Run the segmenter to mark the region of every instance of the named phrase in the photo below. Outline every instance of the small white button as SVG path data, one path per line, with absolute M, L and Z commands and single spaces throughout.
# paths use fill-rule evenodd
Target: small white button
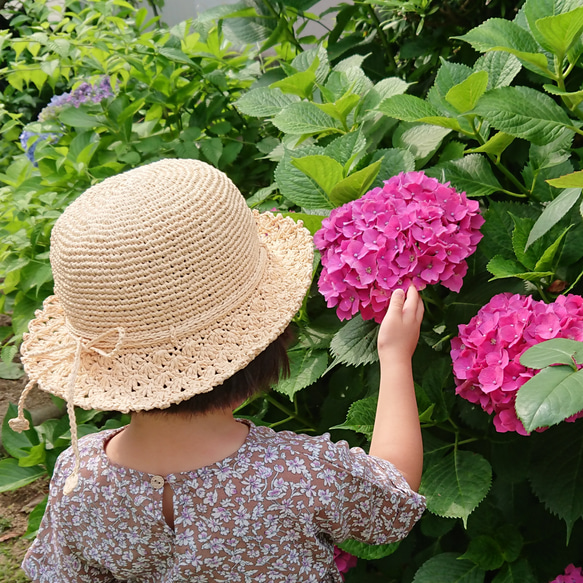
M 165 481 L 163 477 L 158 475 L 155 475 L 151 477 L 150 482 L 151 486 L 156 489 L 161 489 L 164 485 Z

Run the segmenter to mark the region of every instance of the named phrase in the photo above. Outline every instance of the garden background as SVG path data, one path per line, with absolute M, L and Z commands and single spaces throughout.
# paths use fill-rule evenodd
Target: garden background
M 249 0 L 213 9 L 169 29 L 149 17 L 147 9 L 122 0 L 66 1 L 62 10 L 41 0 L 2 10 L 0 90 L 0 246 L 1 378 L 19 380 L 18 347 L 30 319 L 53 289 L 48 260 L 50 229 L 64 208 L 90 185 L 132 167 L 166 157 L 198 158 L 219 167 L 238 185 L 252 208 L 288 213 L 315 233 L 323 227 L 333 233 L 338 207 L 361 209 L 353 201 L 395 194 L 383 182 L 403 172 L 449 182 L 462 196 L 427 179 L 427 190 L 454 201 L 446 235 L 433 237 L 436 217 L 397 205 L 390 211 L 429 229 L 430 247 L 421 242 L 424 231 L 408 231 L 408 263 L 392 268 L 392 288 L 414 282 L 421 290 L 427 311 L 413 365 L 425 447 L 422 489 L 429 509 L 405 542 L 373 548 L 350 540 L 341 547 L 359 557 L 357 566 L 346 574 L 346 582 L 482 583 L 540 583 L 555 579 L 570 564 L 583 567 L 583 424 L 576 415 L 583 410 L 582 351 L 583 329 L 583 230 L 581 207 L 583 4 L 582 0 L 369 0 L 331 7 L 332 25 L 316 35 L 304 33 L 306 23 L 320 18 L 311 12 L 314 0 Z M 320 240 L 312 288 L 295 320 L 298 342 L 289 351 L 292 375 L 269 394 L 244 405 L 237 414 L 280 429 L 322 434 L 367 448 L 372 430 L 379 374 L 375 346 L 377 323 L 388 297 L 375 263 L 365 263 L 380 251 L 367 239 L 355 264 L 332 265 L 338 250 L 328 248 L 350 237 L 341 229 Z M 71 441 L 67 416 L 51 418 L 19 435 L 10 431 L 7 421 L 16 415 L 12 404 L 3 422 L 0 493 L 46 483 L 57 456 Z M 127 422 L 127 416 L 93 411 L 77 411 L 80 435 Z M 42 500 L 30 513 L 27 537 L 33 537 L 45 507 Z M 344 276 L 327 287 L 327 302 L 317 288 L 335 268 Z M 435 210 L 441 203 L 430 193 L 427 205 Z M 18 580 L 13 569 L 5 580 Z M 428 262 L 427 247 L 437 259 Z M 7 517 L 0 529 L 11 528 Z

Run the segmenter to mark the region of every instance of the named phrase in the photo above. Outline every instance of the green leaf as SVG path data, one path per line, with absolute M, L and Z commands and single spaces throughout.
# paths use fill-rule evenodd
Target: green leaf
M 381 545 L 371 545 L 350 539 L 336 545 L 341 549 L 361 559 L 368 560 L 376 560 L 381 559 L 394 553 L 398 548 L 400 543 L 398 542 Z
M 309 135 L 332 131 L 339 131 L 337 128 L 333 118 L 323 112 L 314 104 L 310 102 L 291 103 L 271 120 L 275 126 L 282 131 L 289 134 L 300 135 Z
M 291 401 L 296 393 L 309 386 L 319 379 L 327 369 L 328 361 L 328 354 L 326 350 L 298 350 L 290 349 L 288 354 L 290 365 L 290 377 L 281 381 L 273 388 L 277 391 L 288 396 Z
M 405 93 L 410 84 L 396 77 L 392 77 L 380 80 L 372 89 L 365 94 L 357 108 L 356 116 L 361 122 L 376 115 L 376 108 L 383 100 L 393 96 Z
M 378 398 L 376 395 L 354 402 L 350 407 L 346 420 L 343 424 L 332 427 L 331 429 L 338 429 L 351 430 L 365 435 L 370 442 L 374 427 Z
M 0 460 L 0 492 L 12 491 L 27 485 L 33 482 L 39 478 L 46 475 L 46 470 L 40 466 L 28 467 L 19 467 L 18 460 L 11 458 Z
M 485 119 L 495 128 L 511 135 L 529 140 L 538 145 L 544 145 L 556 139 L 564 129 L 572 124 L 566 113 L 550 97 L 530 88 L 529 87 L 505 87 L 494 89 L 483 95 L 473 112 Z
M 425 173 L 429 176 L 434 177 L 443 182 L 450 181 L 452 185 L 459 191 L 463 191 L 472 197 L 487 196 L 502 190 L 502 187 L 495 176 L 490 165 L 483 156 L 476 154 L 471 154 L 459 159 L 446 162 L 425 170 Z
M 28 522 L 27 529 L 23 537 L 24 538 L 29 540 L 35 538 L 40 527 L 41 522 L 46 510 L 46 506 L 48 501 L 48 495 L 38 504 L 37 504 L 30 514 L 28 518 Z
M 24 376 L 24 372 L 22 366 L 16 363 L 8 362 L 0 362 L 0 379 L 13 380 L 19 379 Z
M 525 559 L 521 559 L 521 560 L 511 564 L 508 563 L 504 565 L 500 571 L 492 581 L 492 583 L 537 583 L 537 580 L 529 564 Z
M 103 121 L 96 116 L 88 113 L 81 108 L 69 107 L 62 110 L 59 116 L 59 120 L 66 125 L 76 128 L 94 128 L 103 125 Z
M 361 131 L 355 131 L 343 135 L 335 139 L 326 146 L 324 151 L 326 155 L 334 159 L 344 166 L 360 154 L 363 153 L 366 148 L 366 140 Z
M 333 208 L 326 194 L 307 176 L 292 164 L 292 158 L 297 159 L 303 156 L 318 155 L 323 154 L 323 148 L 316 146 L 305 146 L 305 147 L 290 151 L 286 151 L 282 159 L 275 170 L 275 179 L 282 195 L 295 204 L 306 209 L 314 209 Z
M 497 132 L 484 144 L 481 147 L 465 150 L 469 153 L 485 153 L 490 154 L 499 158 L 506 149 L 515 139 L 515 137 L 503 132 Z
M 539 369 L 555 364 L 562 364 L 572 366 L 576 363 L 583 364 L 583 343 L 575 340 L 564 338 L 554 338 L 536 344 L 525 351 L 520 357 L 520 364 L 528 368 Z
M 583 6 L 576 9 L 565 13 L 542 18 L 536 21 L 535 25 L 541 36 L 543 37 L 547 47 L 561 59 L 563 58 L 576 41 L 580 39 L 583 28 Z
M 494 277 L 489 280 L 490 281 L 512 277 L 516 277 L 528 281 L 537 281 L 545 277 L 553 275 L 553 272 L 535 272 L 525 271 L 525 267 L 516 261 L 511 259 L 506 259 L 500 255 L 496 255 L 487 263 L 487 269 Z
M 457 553 L 442 553 L 431 558 L 424 563 L 416 573 L 412 583 L 483 583 L 485 575 L 484 571 L 476 565 L 469 561 L 461 559 Z
M 522 66 L 518 58 L 512 54 L 502 51 L 491 51 L 480 57 L 474 65 L 474 71 L 486 71 L 488 74 L 488 90 L 499 87 L 509 86 L 520 71 Z
M 309 177 L 316 182 L 325 193 L 329 195 L 335 185 L 343 179 L 343 166 L 335 160 L 325 155 L 314 155 L 298 158 L 292 158 L 291 163 Z
M 31 415 L 26 409 L 24 412 L 25 417 L 29 422 L 30 428 L 20 433 L 14 431 L 9 427 L 8 420 L 18 417 L 18 411 L 16 405 L 9 403 L 8 408 L 3 420 L 2 427 L 2 444 L 7 453 L 13 457 L 18 459 L 23 457 L 28 456 L 31 447 L 39 444 L 39 439 L 37 433 L 33 427 Z
M 420 491 L 427 497 L 427 508 L 433 513 L 443 517 L 452 518 L 461 518 L 466 526 L 468 517 L 484 498 L 490 489 L 492 476 L 492 469 L 488 461 L 480 455 L 472 452 L 456 450 L 438 462 L 428 467 L 423 476 Z
M 514 22 L 499 18 L 492 18 L 460 37 L 453 37 L 468 42 L 475 49 L 482 52 L 491 51 L 507 51 L 520 59 L 530 68 L 539 73 L 549 76 L 547 57 L 539 52 L 539 46 L 531 34 L 526 30 Z
M 542 213 L 530 231 L 526 245 L 527 248 L 539 239 L 564 217 L 580 198 L 581 188 L 570 188 L 566 189 L 544 209 Z
M 574 524 L 578 519 L 583 518 L 583 469 L 583 433 L 580 421 L 573 423 L 565 423 L 550 429 L 542 434 L 534 434 L 528 439 L 533 440 L 533 452 L 536 452 L 536 457 L 530 465 L 529 476 L 531 486 L 533 491 L 549 511 L 565 521 L 567 528 L 567 538 L 569 538 Z
M 385 181 L 401 172 L 409 172 L 415 170 L 415 158 L 409 151 L 397 148 L 376 150 L 371 161 L 381 160 L 381 166 L 378 174 L 372 186 L 375 187 L 379 186 L 382 187 Z
M 167 58 L 171 61 L 190 65 L 194 65 L 194 63 L 184 52 L 179 49 L 175 48 L 164 47 L 160 47 L 158 50 L 159 54 Z
M 543 253 L 534 266 L 534 271 L 541 272 L 556 269 L 555 258 L 565 237 L 573 225 L 569 225 Z
M 20 467 L 30 467 L 42 464 L 44 466 L 46 459 L 46 449 L 44 443 L 40 443 L 31 447 L 27 456 L 21 457 L 18 461 Z
M 451 89 L 462 83 L 472 75 L 472 69 L 468 66 L 456 63 L 451 63 L 442 58 L 442 64 L 437 73 L 434 84 L 430 89 L 427 95 L 427 101 L 439 110 L 446 111 L 453 115 L 457 115 L 458 111 L 446 100 L 446 96 Z
M 415 158 L 420 166 L 438 150 L 445 136 L 449 134 L 451 130 L 440 127 L 422 124 L 413 124 L 403 123 L 398 126 L 393 135 L 393 147 L 408 150 Z
M 379 172 L 381 165 L 381 161 L 379 160 L 360 170 L 351 174 L 346 178 L 337 183 L 332 189 L 329 194 L 330 201 L 336 206 L 340 206 L 346 203 L 359 198 L 369 190 Z
M 529 433 L 539 428 L 555 425 L 563 421 L 567 418 L 583 410 L 583 372 L 574 371 L 571 366 L 558 365 L 545 368 L 521 386 L 517 393 L 516 400 L 516 411 L 525 428 Z
M 359 313 L 350 320 L 335 334 L 330 344 L 330 349 L 336 363 L 358 366 L 372 363 L 378 361 L 378 355 L 376 345 L 379 325 L 373 320 L 363 320 Z
M 219 161 L 223 152 L 223 144 L 220 138 L 216 137 L 207 139 L 200 142 L 200 147 L 202 151 L 205 156 L 214 166 L 218 166 Z
M 260 87 L 262 88 L 253 89 L 244 94 L 244 95 L 233 103 L 241 113 L 255 117 L 271 117 L 276 115 L 281 112 L 284 108 L 292 103 L 299 102 L 301 98 L 292 94 L 285 94 L 278 88 Z
M 315 103 L 317 107 L 332 117 L 344 123 L 347 116 L 360 100 L 360 96 L 350 93 L 348 93 L 334 103 L 319 104 Z
M 553 179 L 546 181 L 552 186 L 558 188 L 566 188 L 564 189 L 573 188 L 583 188 L 583 170 L 581 170 Z
M 321 45 L 317 47 L 302 51 L 295 57 L 291 63 L 291 66 L 298 71 L 305 71 L 312 70 L 315 74 L 316 82 L 320 84 L 325 81 L 329 73 L 330 69 L 327 50 Z
M 488 73 L 485 71 L 479 71 L 474 73 L 461 83 L 451 88 L 445 96 L 445 99 L 461 113 L 463 113 L 473 109 L 480 98 L 485 92 L 488 85 Z
M 500 568 L 505 561 L 503 555 L 502 549 L 497 541 L 492 537 L 488 535 L 481 535 L 470 541 L 467 551 L 458 558 L 469 560 L 484 570 L 494 570 Z
M 417 121 L 427 117 L 439 117 L 441 112 L 434 107 L 428 102 L 417 97 L 409 95 L 396 95 L 382 101 L 377 109 L 384 114 L 399 120 L 412 122 Z

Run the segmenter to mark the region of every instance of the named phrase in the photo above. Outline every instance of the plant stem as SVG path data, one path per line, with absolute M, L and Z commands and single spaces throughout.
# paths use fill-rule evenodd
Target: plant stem
M 315 430 L 309 422 L 286 407 L 278 401 L 271 395 L 269 393 L 265 395 L 265 399 L 270 403 L 287 415 L 289 418 L 294 419 L 307 427 L 310 427 L 314 432 Z
M 372 5 L 368 4 L 367 9 L 372 19 L 374 25 L 380 37 L 381 41 L 386 53 L 386 56 L 389 62 L 390 69 L 396 74 L 398 71 L 398 66 L 396 61 L 392 50 L 390 44 L 386 35 L 382 29 L 381 23 Z

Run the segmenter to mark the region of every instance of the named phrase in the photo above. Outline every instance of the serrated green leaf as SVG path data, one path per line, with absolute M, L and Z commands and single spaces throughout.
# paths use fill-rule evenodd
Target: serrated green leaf
M 5 345 L 0 352 L 0 357 L 3 362 L 7 364 L 12 363 L 14 357 L 18 351 L 17 345 Z
M 429 176 L 434 177 L 443 182 L 450 181 L 452 185 L 459 191 L 465 191 L 470 197 L 488 196 L 494 193 L 502 191 L 502 187 L 495 176 L 490 165 L 484 157 L 478 154 L 471 154 L 459 159 L 446 162 L 425 170 L 425 173 Z
M 284 108 L 292 103 L 299 102 L 300 98 L 296 95 L 292 94 L 285 94 L 278 88 L 260 87 L 262 88 L 253 89 L 244 94 L 244 95 L 233 103 L 241 113 L 255 117 L 271 117 L 276 115 L 281 112 Z
M 576 9 L 565 13 L 542 18 L 536 21 L 535 25 L 540 34 L 544 39 L 546 46 L 562 60 L 562 59 L 576 41 L 580 39 L 583 28 L 583 6 Z
M 432 117 L 439 117 L 441 112 L 426 101 L 414 96 L 408 95 L 396 95 L 382 101 L 378 107 L 378 111 L 384 114 L 399 120 L 412 122 L 417 121 L 423 118 Z
M 545 368 L 519 388 L 516 398 L 516 411 L 525 428 L 529 433 L 539 428 L 555 425 L 563 421 L 567 418 L 583 410 L 583 372 L 575 371 L 570 366 L 558 365 Z
M 398 542 L 381 545 L 371 545 L 350 539 L 336 545 L 342 550 L 355 556 L 360 559 L 369 560 L 376 560 L 381 559 L 394 553 L 398 548 L 400 543 Z
M 288 94 L 296 95 L 302 98 L 308 98 L 312 95 L 313 88 L 316 82 L 316 77 L 314 71 L 310 70 L 299 72 L 276 82 L 269 86 L 270 89 L 280 89 L 283 93 Z
M 345 122 L 347 116 L 360 100 L 360 96 L 350 93 L 348 93 L 339 99 L 334 103 L 319 104 L 315 103 L 317 107 L 327 114 L 343 123 Z
M 541 272 L 555 269 L 555 258 L 565 237 L 572 227 L 574 225 L 570 225 L 562 231 L 562 232 L 549 247 L 545 250 L 536 263 L 534 267 L 534 271 Z
M 301 52 L 291 61 L 291 66 L 298 71 L 314 71 L 316 82 L 320 84 L 326 80 L 330 70 L 327 51 L 322 45 Z
M 335 139 L 326 146 L 324 152 L 326 155 L 334 159 L 344 166 L 352 159 L 354 160 L 359 154 L 363 153 L 366 148 L 366 140 L 361 131 L 355 131 L 343 135 Z
M 372 320 L 363 320 L 359 313 L 347 322 L 335 335 L 331 342 L 330 347 L 331 352 L 336 362 L 353 366 L 368 364 L 378 361 L 378 355 L 376 345 L 379 326 Z
M 323 148 L 316 146 L 306 146 L 295 150 L 285 152 L 284 156 L 276 168 L 275 173 L 275 179 L 282 195 L 295 204 L 306 209 L 315 209 L 332 208 L 332 205 L 324 192 L 307 176 L 292 164 L 292 157 L 296 159 L 303 156 L 316 155 L 320 155 L 324 152 Z
M 564 423 L 541 434 L 534 434 L 528 439 L 533 440 L 533 449 L 536 453 L 536 457 L 529 470 L 529 476 L 532 490 L 549 511 L 561 518 L 567 524 L 567 540 L 570 535 L 575 522 L 583 517 L 583 464 L 583 431 L 581 431 L 581 421 L 574 423 Z
M 426 496 L 428 510 L 439 516 L 450 518 L 461 518 L 466 526 L 470 514 L 486 496 L 491 486 L 492 469 L 488 461 L 480 455 L 472 452 L 456 450 L 438 462 L 429 466 L 423 475 L 420 492 Z
M 335 185 L 343 180 L 343 166 L 335 160 L 325 155 L 313 155 L 299 158 L 292 158 L 291 163 L 318 184 L 328 196 Z
M 583 188 L 583 170 L 581 171 L 576 171 L 567 175 L 565 175 L 555 179 L 547 180 L 550 185 L 557 188 L 574 189 L 578 188 L 579 189 Z
M 295 213 L 292 212 L 288 213 L 281 213 L 283 217 L 288 217 L 292 218 L 295 222 L 302 221 L 304 227 L 308 229 L 312 236 L 322 227 L 322 222 L 325 216 L 307 214 L 303 213 Z
M 300 135 L 309 135 L 333 131 L 339 131 L 336 126 L 334 119 L 322 111 L 314 104 L 310 102 L 291 103 L 271 120 L 275 126 L 282 131 L 289 134 Z
M 405 122 L 400 124 L 393 134 L 393 146 L 410 152 L 421 165 L 437 151 L 443 140 L 451 131 L 450 129 L 429 125 Z
M 447 93 L 454 87 L 462 83 L 472 75 L 472 68 L 462 64 L 448 62 L 442 58 L 442 63 L 437 73 L 434 84 L 430 89 L 427 95 L 427 101 L 437 109 L 443 111 L 447 111 L 453 115 L 457 115 L 457 111 L 446 99 Z
M 521 560 L 511 564 L 508 563 L 504 565 L 500 571 L 492 581 L 492 583 L 537 583 L 537 580 L 529 564 L 525 559 L 521 559 Z
M 500 18 L 492 18 L 460 37 L 454 37 L 467 42 L 478 51 L 507 51 L 520 59 L 530 68 L 549 77 L 548 64 L 546 56 L 539 52 L 539 47 L 536 41 L 529 32 L 514 22 Z
M 31 447 L 39 444 L 39 439 L 37 433 L 33 427 L 32 420 L 30 414 L 26 409 L 24 412 L 25 417 L 29 422 L 30 428 L 20 433 L 15 432 L 10 428 L 8 423 L 10 419 L 18 417 L 18 410 L 15 404 L 9 403 L 2 425 L 2 444 L 7 453 L 13 457 L 18 459 L 28 455 Z
M 46 470 L 40 466 L 28 467 L 19 467 L 18 460 L 11 458 L 0 460 L 0 492 L 12 491 L 27 485 L 35 481 L 46 474 Z
M 469 76 L 467 79 L 451 88 L 444 97 L 460 113 L 463 113 L 473 109 L 480 98 L 485 93 L 488 83 L 488 73 L 485 71 L 477 71 Z
M 213 165 L 218 166 L 218 164 L 223 152 L 223 143 L 221 139 L 217 137 L 207 139 L 200 142 L 200 148 L 205 156 Z
M 336 206 L 340 206 L 346 203 L 359 198 L 369 190 L 379 172 L 381 165 L 380 160 L 350 175 L 336 184 L 332 189 L 329 194 L 330 201 Z
M 537 281 L 543 278 L 553 275 L 553 272 L 533 272 L 525 271 L 525 267 L 515 260 L 505 258 L 499 255 L 495 255 L 487 264 L 487 270 L 494 276 L 488 281 L 513 277 L 527 281 Z
M 355 402 L 351 405 L 347 415 L 346 421 L 342 424 L 331 428 L 332 429 L 338 429 L 351 430 L 365 435 L 369 441 L 372 437 L 376 413 L 378 398 L 377 396 L 372 396 Z
M 455 553 L 443 553 L 429 559 L 418 569 L 412 583 L 484 583 L 485 572 L 476 565 L 469 561 L 461 559 L 459 555 Z
M 498 132 L 480 147 L 466 150 L 469 153 L 485 153 L 490 154 L 499 158 L 500 156 L 505 150 L 515 139 L 515 137 L 503 132 Z
M 495 570 L 501 567 L 505 561 L 499 543 L 492 537 L 488 535 L 481 535 L 470 541 L 467 551 L 458 558 L 465 559 L 470 561 L 484 570 Z
M 415 159 L 412 153 L 407 150 L 395 148 L 389 149 L 381 149 L 376 151 L 373 156 L 372 162 L 381 161 L 381 166 L 378 174 L 372 186 L 375 187 L 379 186 L 382 187 L 385 181 L 401 172 L 409 172 L 415 170 Z
M 519 87 L 505 87 L 494 89 L 484 94 L 473 112 L 483 117 L 495 128 L 511 135 L 529 140 L 538 145 L 544 145 L 556 139 L 564 129 L 572 124 L 566 113 L 550 97 L 530 88 L 518 86 Z
M 555 364 L 562 364 L 572 366 L 576 363 L 583 364 L 583 343 L 571 339 L 561 338 L 555 338 L 535 344 L 525 351 L 520 357 L 520 364 L 528 368 L 539 369 Z
M 529 247 L 539 239 L 564 217 L 575 204 L 580 197 L 581 193 L 581 188 L 570 188 L 565 190 L 545 208 L 540 216 L 535 223 L 530 231 L 526 245 L 526 249 Z
M 295 394 L 299 391 L 309 386 L 319 379 L 327 368 L 328 362 L 328 354 L 326 350 L 297 350 L 291 349 L 288 354 L 290 365 L 290 377 L 281 381 L 274 387 L 276 391 L 286 395 L 292 400 Z
M 365 94 L 357 108 L 356 116 L 360 122 L 375 116 L 376 114 L 376 108 L 383 100 L 396 95 L 404 94 L 410 84 L 396 77 L 391 77 L 380 81 Z
M 499 87 L 509 86 L 520 71 L 522 66 L 518 58 L 514 55 L 510 53 L 502 51 L 491 51 L 480 57 L 474 65 L 474 71 L 486 71 L 488 74 L 488 90 Z

